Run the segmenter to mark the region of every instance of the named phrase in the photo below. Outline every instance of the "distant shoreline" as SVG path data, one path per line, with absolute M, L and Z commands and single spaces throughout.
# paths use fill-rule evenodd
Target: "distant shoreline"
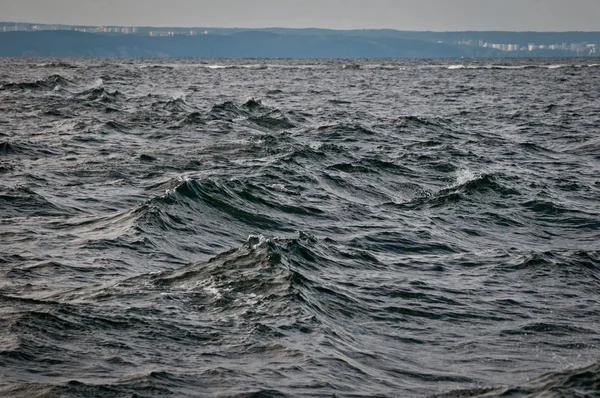
M 141 29 L 133 33 L 91 33 L 72 30 L 49 30 L 0 32 L 0 57 L 98 57 L 121 58 L 333 58 L 478 58 L 595 57 L 599 55 L 600 32 L 414 32 L 390 30 L 371 30 L 341 31 L 318 29 L 281 29 L 277 28 L 233 31 L 228 29 L 212 31 L 205 30 L 200 34 L 179 34 L 173 31 L 154 31 Z

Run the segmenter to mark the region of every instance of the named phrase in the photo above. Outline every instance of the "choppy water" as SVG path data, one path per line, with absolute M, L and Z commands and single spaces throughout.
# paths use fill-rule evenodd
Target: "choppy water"
M 600 397 L 600 135 L 600 68 L 587 60 L 536 61 L 344 61 L 170 60 L 67 60 L 3 59 L 0 65 L 0 395 L 6 397 L 131 397 L 200 396 L 247 397 L 422 397 L 429 396 Z

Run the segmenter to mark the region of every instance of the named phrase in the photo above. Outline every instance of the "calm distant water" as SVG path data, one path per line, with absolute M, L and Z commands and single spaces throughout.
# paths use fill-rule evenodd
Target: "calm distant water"
M 338 61 L 284 60 L 69 60 L 1 59 L 0 68 L 0 397 L 424 397 L 439 394 L 445 397 L 597 397 L 600 386 L 600 66 L 589 59 L 534 60 Z

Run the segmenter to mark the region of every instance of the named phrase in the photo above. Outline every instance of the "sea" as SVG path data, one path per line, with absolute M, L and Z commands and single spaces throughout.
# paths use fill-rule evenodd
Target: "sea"
M 600 62 L 597 58 L 376 60 L 244 59 L 68 59 L 0 58 L 0 397 L 445 397 L 600 397 Z

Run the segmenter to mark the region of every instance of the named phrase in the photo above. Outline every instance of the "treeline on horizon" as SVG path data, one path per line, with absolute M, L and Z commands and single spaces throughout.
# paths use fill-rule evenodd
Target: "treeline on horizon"
M 572 51 L 540 50 L 532 52 L 505 52 L 491 48 L 453 44 L 465 40 L 524 45 L 531 43 L 541 44 L 570 43 L 575 42 L 600 43 L 600 32 L 419 32 L 388 30 L 354 30 L 340 31 L 324 29 L 296 29 L 274 28 L 254 30 L 216 28 L 209 30 L 209 35 L 152 37 L 143 35 L 103 34 L 63 31 L 10 32 L 0 33 L 0 56 L 99 57 L 163 57 L 252 58 L 417 58 L 462 57 L 573 56 Z

